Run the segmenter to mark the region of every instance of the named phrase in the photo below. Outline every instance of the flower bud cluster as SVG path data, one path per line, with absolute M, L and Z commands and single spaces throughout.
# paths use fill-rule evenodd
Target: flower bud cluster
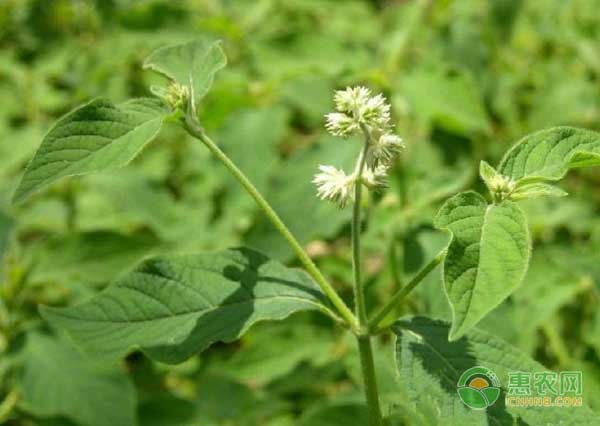
M 494 198 L 500 201 L 503 200 L 512 194 L 516 187 L 516 182 L 510 178 L 506 176 L 500 174 L 496 174 L 489 182 L 489 189 L 492 194 Z
M 188 87 L 179 84 L 175 82 L 171 82 L 165 94 L 164 98 L 168 105 L 174 110 L 185 108 L 188 101 L 189 95 L 189 91 Z
M 326 114 L 326 129 L 334 136 L 346 137 L 361 132 L 365 134 L 367 146 L 365 153 L 365 166 L 359 177 L 359 167 L 350 175 L 346 175 L 344 171 L 331 166 L 319 166 L 319 171 L 313 181 L 317 187 L 317 194 L 321 199 L 333 201 L 343 208 L 353 197 L 355 184 L 359 181 L 370 189 L 375 190 L 387 187 L 387 171 L 396 157 L 404 147 L 402 139 L 393 133 L 393 127 L 390 123 L 390 106 L 383 95 L 379 94 L 372 97 L 371 91 L 364 87 L 349 87 L 335 93 L 334 100 L 336 111 Z

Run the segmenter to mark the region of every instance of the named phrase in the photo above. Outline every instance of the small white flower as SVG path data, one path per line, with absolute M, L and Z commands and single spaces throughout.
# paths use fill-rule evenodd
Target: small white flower
M 337 136 L 346 137 L 360 129 L 360 127 L 358 123 L 346 114 L 334 112 L 326 114 L 326 123 L 325 127 L 332 135 Z
M 401 152 L 404 147 L 404 143 L 400 137 L 391 133 L 384 133 L 372 141 L 367 156 L 367 164 L 372 168 L 376 168 L 381 165 L 388 167 L 390 166 L 395 156 Z
M 373 169 L 368 167 L 363 171 L 362 178 L 362 182 L 370 189 L 376 190 L 388 187 L 387 180 L 387 174 L 388 168 L 385 166 L 381 165 Z
M 354 114 L 364 105 L 368 102 L 371 95 L 370 89 L 360 86 L 355 88 L 347 87 L 346 89 L 337 91 L 334 96 L 334 100 L 337 111 L 350 114 Z
M 381 94 L 375 96 L 370 98 L 363 104 L 361 106 L 359 110 L 359 119 L 366 124 L 373 128 L 383 131 L 389 129 L 390 113 L 390 106 L 386 101 L 385 97 Z
M 317 195 L 323 200 L 327 200 L 335 202 L 342 208 L 346 205 L 348 201 L 352 199 L 355 180 L 354 175 L 347 176 L 343 170 L 337 169 L 332 166 L 320 165 L 319 167 L 320 173 L 316 174 L 313 180 L 317 187 Z
M 375 96 L 371 96 L 370 90 L 364 87 L 361 86 L 357 87 L 349 87 L 335 93 L 334 100 L 337 112 L 330 113 L 325 116 L 327 120 L 326 125 L 327 130 L 334 135 L 339 136 L 346 137 L 361 130 L 361 125 L 367 126 L 372 131 L 384 133 L 390 129 L 390 106 L 383 95 L 379 94 Z

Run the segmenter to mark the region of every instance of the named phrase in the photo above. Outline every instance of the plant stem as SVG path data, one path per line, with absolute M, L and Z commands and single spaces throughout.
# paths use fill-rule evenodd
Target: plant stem
M 19 394 L 16 390 L 12 390 L 0 404 L 0 424 L 2 424 L 8 420 L 9 420 L 10 416 L 18 402 L 19 398 Z
M 568 350 L 566 345 L 561 336 L 556 329 L 554 325 L 548 322 L 542 326 L 542 332 L 546 337 L 549 343 L 550 348 L 554 353 L 559 363 L 559 366 L 569 366 L 572 362 L 571 357 Z
M 363 334 L 367 326 L 368 319 L 367 314 L 364 291 L 361 274 L 361 249 L 360 245 L 361 227 L 362 189 L 362 176 L 366 163 L 366 159 L 371 141 L 370 131 L 366 126 L 360 125 L 365 136 L 365 143 L 357 162 L 353 210 L 351 227 L 352 239 L 352 260 L 354 284 L 355 308 L 362 334 L 356 335 L 359 350 L 362 372 L 369 415 L 369 426 L 382 426 L 382 417 L 374 365 L 371 336 Z
M 370 426 L 382 426 L 382 417 L 379 399 L 377 383 L 375 372 L 372 347 L 371 342 L 371 336 L 366 335 L 364 336 L 357 336 L 357 341 L 359 350 L 361 365 L 369 415 L 369 422 Z
M 417 274 L 412 280 L 394 294 L 388 304 L 381 309 L 376 315 L 369 320 L 368 324 L 370 330 L 375 330 L 377 327 L 394 308 L 434 269 L 437 265 L 443 261 L 447 253 L 447 249 L 445 249 L 436 255 L 434 259 L 421 270 Z
M 358 319 L 360 325 L 365 325 L 367 322 L 367 316 L 365 299 L 362 285 L 361 268 L 361 250 L 360 246 L 361 226 L 362 190 L 362 175 L 366 162 L 366 157 L 369 146 L 368 140 L 366 141 L 363 149 L 358 159 L 356 172 L 357 178 L 354 190 L 354 201 L 351 228 L 352 250 L 352 261 L 354 284 L 355 308 Z
M 323 275 L 290 231 L 277 214 L 256 188 L 244 174 L 230 159 L 206 134 L 203 129 L 196 120 L 188 115 L 185 121 L 185 128 L 192 136 L 198 139 L 205 144 L 210 151 L 218 158 L 255 201 L 292 249 L 306 269 L 309 274 L 315 281 L 326 295 L 342 317 L 354 331 L 357 329 L 358 325 L 356 318 L 351 311 L 332 286 Z

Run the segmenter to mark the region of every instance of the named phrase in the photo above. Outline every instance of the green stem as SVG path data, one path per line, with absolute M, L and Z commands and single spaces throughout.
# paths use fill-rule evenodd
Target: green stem
M 292 249 L 306 269 L 309 274 L 315 281 L 330 300 L 342 317 L 354 331 L 359 326 L 356 319 L 352 312 L 323 275 L 290 231 L 270 205 L 244 174 L 214 142 L 207 136 L 202 128 L 196 120 L 188 116 L 185 122 L 185 128 L 191 135 L 204 143 L 207 147 L 224 165 L 255 201 Z
M 371 336 L 357 336 L 361 365 L 369 415 L 369 422 L 370 426 L 382 426 L 382 417 L 378 392 L 377 382 L 375 372 L 371 340 Z
M 444 249 L 428 264 L 408 283 L 394 294 L 388 304 L 381 309 L 376 315 L 369 320 L 368 324 L 370 330 L 375 330 L 378 326 L 393 309 L 434 269 L 438 265 L 443 261 L 448 250 Z
M 16 390 L 12 390 L 0 404 L 0 424 L 2 424 L 10 419 L 12 413 L 19 400 L 19 395 Z
M 561 336 L 556 329 L 551 323 L 547 323 L 542 326 L 542 330 L 548 341 L 551 349 L 555 354 L 560 366 L 566 366 L 570 365 L 572 360 L 566 345 Z
M 366 141 L 358 160 L 356 172 L 356 181 L 354 191 L 354 199 L 352 221 L 351 225 L 352 245 L 352 261 L 354 284 L 355 308 L 358 319 L 360 325 L 365 325 L 367 321 L 366 303 L 365 302 L 364 291 L 362 287 L 361 266 L 361 250 L 360 246 L 361 226 L 362 190 L 362 176 L 365 166 L 367 153 L 370 142 Z
M 366 160 L 371 141 L 370 131 L 366 126 L 361 125 L 365 138 L 364 147 L 358 159 L 355 172 L 356 178 L 351 229 L 352 237 L 352 260 L 354 283 L 355 308 L 362 334 L 366 330 L 368 321 L 364 291 L 361 274 L 361 248 L 360 244 L 361 228 L 362 186 L 362 175 L 366 164 Z M 377 383 L 375 372 L 371 339 L 369 335 L 359 334 L 357 338 L 366 397 L 369 414 L 369 426 L 382 426 L 382 418 Z

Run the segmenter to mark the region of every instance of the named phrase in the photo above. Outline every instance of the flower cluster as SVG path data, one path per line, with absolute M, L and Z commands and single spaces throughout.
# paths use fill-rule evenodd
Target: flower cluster
M 512 194 L 512 193 L 516 188 L 516 182 L 510 178 L 506 176 L 500 174 L 496 174 L 489 183 L 489 189 L 495 199 L 498 199 L 499 201 L 503 200 Z
M 152 86 L 151 91 L 157 96 L 163 99 L 172 110 L 184 109 L 189 101 L 190 94 L 189 87 L 181 85 L 174 81 L 171 81 L 168 87 L 158 86 Z
M 353 192 L 355 180 L 354 176 L 349 176 L 342 170 L 332 166 L 320 165 L 319 168 L 320 172 L 316 174 L 313 180 L 317 187 L 317 194 L 322 199 L 327 199 L 336 202 L 342 209 L 348 201 L 353 199 Z
M 387 170 L 404 147 L 402 139 L 393 133 L 393 127 L 390 123 L 390 106 L 383 95 L 379 94 L 372 97 L 371 91 L 364 87 L 349 87 L 335 93 L 334 99 L 336 111 L 326 114 L 326 129 L 335 136 L 347 137 L 360 132 L 364 133 L 367 146 L 364 152 L 365 167 L 361 168 L 359 163 L 352 175 L 348 175 L 343 171 L 331 166 L 319 166 L 319 171 L 313 181 L 317 187 L 317 193 L 320 198 L 336 202 L 340 207 L 344 207 L 348 201 L 353 199 L 354 185 L 359 181 L 369 188 L 375 190 L 386 187 Z M 364 161 L 362 157 L 357 162 Z M 362 168 L 362 175 L 358 174 Z

